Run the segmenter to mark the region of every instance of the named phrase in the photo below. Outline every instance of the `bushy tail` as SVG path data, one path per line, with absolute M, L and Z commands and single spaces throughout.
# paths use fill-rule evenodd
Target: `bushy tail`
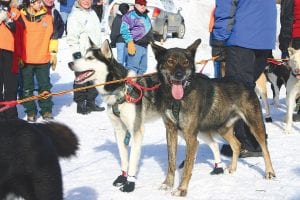
M 77 151 L 79 147 L 79 144 L 78 139 L 74 132 L 67 126 L 63 124 L 56 122 L 46 122 L 48 123 L 41 124 L 37 124 L 38 126 L 42 126 L 45 130 L 45 128 L 50 131 L 45 131 L 45 132 L 51 139 L 56 149 L 57 153 L 59 157 L 67 158 L 73 155 L 75 156 Z

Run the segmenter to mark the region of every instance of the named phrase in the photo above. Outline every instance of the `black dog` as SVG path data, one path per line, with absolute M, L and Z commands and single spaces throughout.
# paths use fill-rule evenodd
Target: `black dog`
M 0 199 L 5 199 L 8 194 L 12 194 L 18 197 L 21 197 L 27 200 L 63 200 L 63 190 L 62 177 L 58 157 L 62 157 L 67 158 L 75 154 L 75 153 L 78 148 L 78 139 L 71 129 L 64 125 L 54 122 L 49 122 L 44 124 L 40 123 L 33 124 L 22 120 L 12 120 L 8 121 L 0 121 Z

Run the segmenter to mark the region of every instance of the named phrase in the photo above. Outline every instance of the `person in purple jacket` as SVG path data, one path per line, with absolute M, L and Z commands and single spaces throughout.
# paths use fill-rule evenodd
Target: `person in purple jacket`
M 213 29 L 211 34 L 210 43 L 212 47 L 212 52 L 213 56 L 219 55 L 221 59 L 226 53 L 225 60 L 225 78 L 234 79 L 246 85 L 249 89 L 254 90 L 255 86 L 255 82 L 260 75 L 264 70 L 266 65 L 266 61 L 271 50 L 275 48 L 276 34 L 276 20 L 277 16 L 276 5 L 276 0 L 216 0 L 216 9 L 214 14 L 215 20 Z M 240 157 L 260 156 L 262 155 L 260 147 L 253 136 L 248 132 L 250 131 L 247 125 L 241 120 L 236 122 L 234 130 L 236 136 L 241 143 L 242 147 Z M 233 155 L 229 145 L 222 145 L 221 153 L 228 156 Z
M 147 4 L 146 0 L 135 0 L 135 4 L 134 9 L 130 11 L 122 17 L 122 22 L 120 32 L 126 44 L 127 48 L 128 55 L 127 60 L 127 64 L 125 67 L 133 71 L 138 75 L 143 74 L 147 71 L 147 55 L 148 57 L 147 48 L 148 44 L 153 41 L 153 37 L 151 21 L 148 15 L 147 16 L 148 11 L 146 8 L 146 4 Z

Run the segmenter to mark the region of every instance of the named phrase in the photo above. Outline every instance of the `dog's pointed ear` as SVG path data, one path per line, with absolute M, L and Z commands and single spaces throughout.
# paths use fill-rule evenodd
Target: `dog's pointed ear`
M 90 38 L 89 39 L 90 47 L 93 49 L 98 49 L 100 48 L 96 46 Z
M 191 52 L 194 57 L 195 57 L 195 54 L 197 49 L 201 42 L 201 41 L 200 37 L 199 39 L 195 40 L 193 44 L 192 44 L 186 49 L 189 50 Z
M 111 48 L 109 44 L 109 41 L 107 39 L 102 43 L 101 48 L 101 52 L 104 56 L 105 58 L 110 59 L 114 56 L 113 55 Z
M 152 41 L 151 44 L 152 49 L 156 59 L 158 61 L 162 54 L 163 55 L 166 51 L 167 50 L 163 47 L 156 44 Z
M 297 50 L 291 47 L 289 47 L 288 50 L 290 56 L 291 56 L 297 52 Z

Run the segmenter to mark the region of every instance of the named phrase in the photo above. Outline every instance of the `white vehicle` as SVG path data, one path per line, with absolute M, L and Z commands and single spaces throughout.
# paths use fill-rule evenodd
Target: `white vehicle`
M 147 0 L 147 9 L 150 10 L 148 14 L 151 20 L 153 32 L 157 39 L 165 41 L 170 33 L 172 37 L 183 38 L 185 33 L 185 26 L 184 19 L 180 12 L 182 9 L 181 7 L 177 8 L 172 0 Z M 111 2 L 105 12 L 105 20 L 108 24 L 110 30 L 114 18 L 118 10 L 119 5 L 122 3 L 127 3 L 130 5 L 130 9 L 133 9 L 134 5 L 134 0 L 115 0 Z

